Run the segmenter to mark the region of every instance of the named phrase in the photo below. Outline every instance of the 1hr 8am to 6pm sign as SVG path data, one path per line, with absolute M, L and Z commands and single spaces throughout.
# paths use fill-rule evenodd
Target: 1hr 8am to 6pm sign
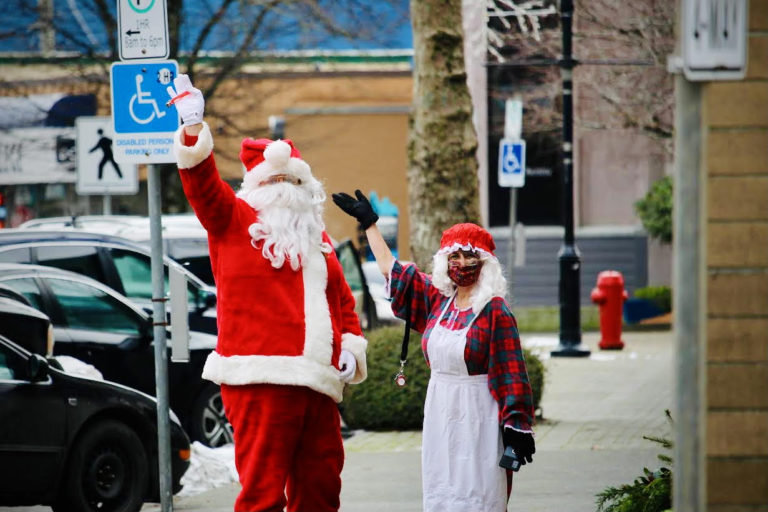
M 148 61 L 127 63 L 119 62 L 112 63 L 111 74 L 112 116 L 114 128 L 114 156 L 116 161 L 130 163 L 171 163 L 175 161 L 173 150 L 173 136 L 179 125 L 179 113 L 174 105 L 167 106 L 169 98 L 167 88 L 178 75 L 178 66 L 176 61 Z
M 118 0 L 117 6 L 119 55 L 121 60 L 152 59 L 166 59 L 169 54 L 166 0 Z

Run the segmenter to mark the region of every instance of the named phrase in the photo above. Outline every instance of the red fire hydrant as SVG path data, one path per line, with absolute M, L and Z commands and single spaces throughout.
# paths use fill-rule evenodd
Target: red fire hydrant
M 601 339 L 598 346 L 602 349 L 610 349 L 619 350 L 623 348 L 624 344 L 621 337 L 623 302 L 629 298 L 624 286 L 624 277 L 619 271 L 603 271 L 598 274 L 596 287 L 591 291 L 591 300 L 599 306 Z

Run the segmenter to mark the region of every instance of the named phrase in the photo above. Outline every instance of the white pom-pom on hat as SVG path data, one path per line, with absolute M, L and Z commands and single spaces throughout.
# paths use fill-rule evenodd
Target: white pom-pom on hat
M 290 161 L 292 149 L 289 144 L 282 140 L 277 140 L 267 145 L 263 153 L 264 159 L 268 162 L 275 168 L 280 169 L 286 167 Z

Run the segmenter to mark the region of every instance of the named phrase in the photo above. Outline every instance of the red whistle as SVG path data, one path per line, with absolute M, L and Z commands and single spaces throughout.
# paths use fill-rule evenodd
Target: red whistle
M 183 92 L 172 98 L 166 103 L 166 107 L 169 107 L 181 99 L 191 94 L 189 91 L 183 91 Z

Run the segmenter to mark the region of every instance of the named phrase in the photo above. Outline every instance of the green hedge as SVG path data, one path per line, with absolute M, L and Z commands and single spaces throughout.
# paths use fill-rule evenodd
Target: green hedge
M 368 378 L 362 384 L 346 386 L 341 409 L 346 424 L 353 429 L 380 430 L 408 430 L 421 429 L 423 421 L 423 409 L 430 372 L 425 362 L 421 349 L 421 334 L 411 330 L 409 341 L 409 356 L 405 371 L 408 383 L 402 388 L 394 384 L 394 377 L 399 368 L 399 359 L 403 334 L 403 326 L 390 326 L 369 331 L 365 335 L 368 340 L 367 360 Z M 533 391 L 534 405 L 538 411 L 544 384 L 544 366 L 534 354 L 524 350 L 524 354 Z
M 649 300 L 660 309 L 664 312 L 670 312 L 672 309 L 672 300 L 670 287 L 662 285 L 660 286 L 650 286 L 636 289 L 633 294 L 634 297 Z

